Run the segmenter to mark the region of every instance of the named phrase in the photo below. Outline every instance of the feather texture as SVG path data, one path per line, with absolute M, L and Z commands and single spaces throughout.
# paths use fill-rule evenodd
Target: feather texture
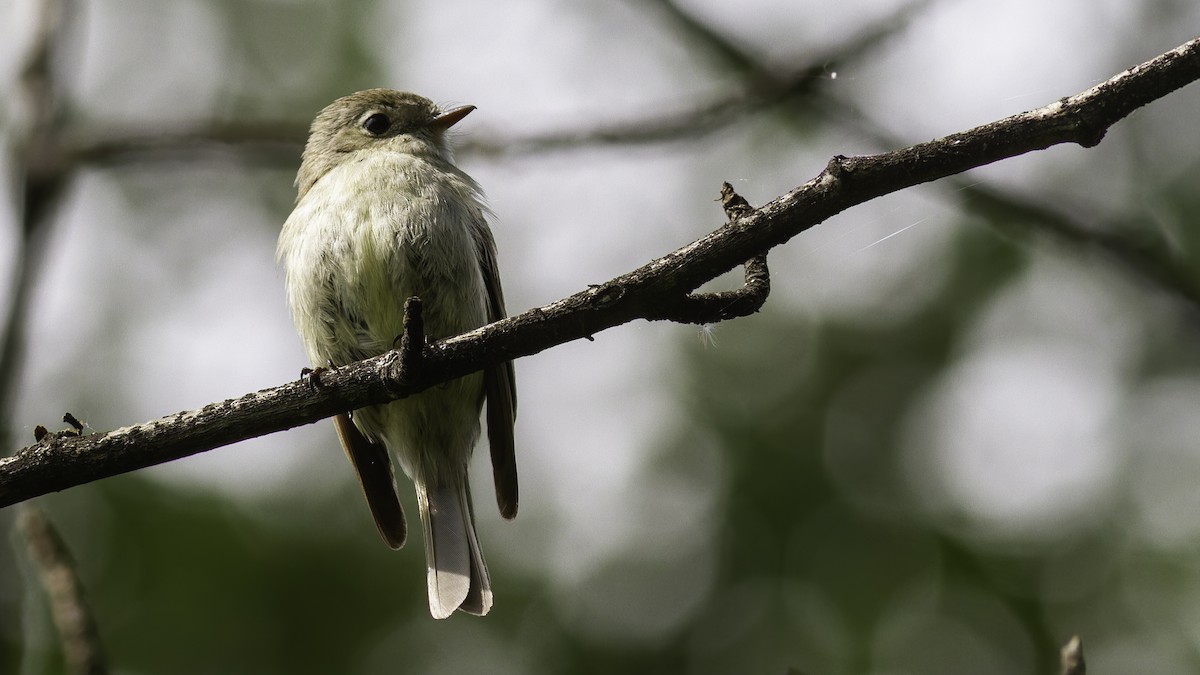
M 370 90 L 337 100 L 315 119 L 298 178 L 299 198 L 279 237 L 278 256 L 285 268 L 288 300 L 301 338 L 313 365 L 342 365 L 387 352 L 403 330 L 403 303 L 410 296 L 422 298 L 425 335 L 434 340 L 468 331 L 505 316 L 494 245 L 479 186 L 450 161 L 443 130 L 467 114 L 466 107 L 443 114 L 425 98 L 388 90 Z M 480 433 L 480 413 L 485 401 L 498 505 L 506 519 L 516 515 L 518 497 L 513 432 L 516 398 L 512 364 L 506 363 L 392 403 L 364 408 L 335 419 L 342 443 L 355 468 L 380 533 L 390 546 L 399 548 L 406 539 L 404 516 L 396 495 L 389 455 L 395 457 L 416 488 L 427 561 L 430 612 L 443 619 L 459 609 L 482 616 L 493 606 L 490 581 L 477 538 L 466 468 Z

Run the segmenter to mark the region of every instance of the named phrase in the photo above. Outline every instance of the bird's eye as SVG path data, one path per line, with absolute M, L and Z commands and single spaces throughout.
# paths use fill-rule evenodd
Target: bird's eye
M 381 136 L 389 130 L 391 125 L 391 121 L 387 115 L 382 113 L 375 113 L 366 118 L 362 123 L 362 127 L 370 134 L 376 136 Z

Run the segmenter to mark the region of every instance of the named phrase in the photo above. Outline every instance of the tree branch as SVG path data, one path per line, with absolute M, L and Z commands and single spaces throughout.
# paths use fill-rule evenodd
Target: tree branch
M 594 128 L 543 133 L 499 141 L 484 139 L 464 143 L 461 150 L 489 156 L 516 156 L 596 146 L 611 146 L 655 143 L 702 138 L 747 116 L 786 102 L 795 102 L 813 94 L 818 85 L 827 81 L 830 71 L 870 54 L 907 27 L 909 20 L 930 1 L 918 0 L 902 7 L 834 46 L 804 59 L 803 65 L 777 69 L 769 68 L 730 42 L 716 39 L 716 33 L 668 0 L 655 0 L 647 5 L 654 5 L 672 22 L 674 30 L 694 41 L 706 42 L 725 65 L 742 73 L 742 85 L 708 102 L 701 102 L 679 112 L 618 123 L 603 124 Z
M 76 572 L 76 565 L 65 544 L 51 523 L 41 511 L 31 505 L 23 505 L 18 520 L 18 527 L 25 540 L 29 554 L 48 597 L 50 612 L 62 643 L 64 659 L 69 675 L 102 675 L 108 672 L 99 633 L 91 608 L 86 600 L 82 582 Z
M 403 397 L 504 361 L 528 355 L 637 319 L 662 318 L 702 284 L 759 255 L 840 212 L 880 196 L 1028 152 L 1063 143 L 1092 147 L 1101 141 L 1109 127 L 1138 108 L 1200 78 L 1200 38 L 1119 74 L 1095 87 L 1042 108 L 894 152 L 858 157 L 835 156 L 817 177 L 690 244 L 626 274 L 553 303 L 425 347 L 419 371 L 399 378 L 396 351 L 325 373 L 317 390 L 296 382 L 106 433 L 81 437 L 57 434 L 0 461 L 0 506 L 247 439 L 309 423 L 342 412 Z
M 908 20 L 930 1 L 917 0 L 829 49 L 809 57 L 802 66 L 776 71 L 761 66 L 749 55 L 724 42 L 722 61 L 745 74 L 743 85 L 708 101 L 700 101 L 673 113 L 583 128 L 543 132 L 501 139 L 468 138 L 455 149 L 460 156 L 473 153 L 491 157 L 510 157 L 599 146 L 631 145 L 700 138 L 783 100 L 794 101 L 812 92 L 817 84 L 826 80 L 829 70 L 868 55 L 906 27 Z M 293 165 L 303 148 L 307 125 L 291 121 L 266 121 L 255 123 L 239 122 L 178 129 L 93 130 L 64 142 L 63 159 L 67 166 L 84 165 L 114 166 L 149 161 L 193 160 L 199 155 L 211 155 L 270 165 Z M 694 40 L 709 40 L 716 35 L 667 0 L 655 0 L 658 7 L 672 23 Z
M 765 303 L 770 291 L 769 273 L 765 253 L 752 258 L 743 265 L 745 270 L 744 285 L 741 289 L 701 294 L 693 293 L 683 296 L 675 306 L 664 306 L 661 312 L 644 318 L 655 320 L 668 320 L 680 323 L 707 324 L 744 316 L 757 312 Z M 721 200 L 728 219 L 732 222 L 753 212 L 753 208 L 744 198 L 737 194 L 729 182 L 724 182 L 721 188 Z
M 945 193 L 954 195 L 956 205 L 965 212 L 975 214 L 990 221 L 996 229 L 1044 234 L 1063 243 L 1083 249 L 1098 250 L 1116 262 L 1135 279 L 1160 292 L 1174 296 L 1196 310 L 1200 310 L 1200 282 L 1186 261 L 1176 256 L 1160 238 L 1154 238 L 1152 225 L 1133 218 L 1103 219 L 1077 205 L 1049 205 L 1046 199 L 1039 200 L 1015 194 L 980 181 L 954 177 L 941 183 Z M 883 147 L 899 144 L 896 139 L 856 110 L 835 102 L 824 113 L 830 120 L 854 129 L 856 134 L 869 137 Z
M 1084 223 L 1080 217 L 988 186 L 984 183 L 956 179 L 944 186 L 960 198 L 959 206 L 969 212 L 975 212 L 995 222 L 997 214 L 1005 215 L 1008 221 L 1049 235 L 1069 244 L 1103 251 L 1137 279 L 1153 288 L 1174 296 L 1195 308 L 1200 308 L 1200 283 L 1186 263 L 1171 254 L 1162 243 L 1131 234 L 1147 230 L 1121 223 Z M 654 0 L 653 4 L 664 12 L 681 34 L 725 66 L 742 73 L 747 79 L 783 90 L 788 79 L 781 76 L 743 47 L 685 11 L 673 0 Z M 859 57 L 905 26 L 910 19 L 932 3 L 918 0 L 901 8 L 893 15 L 827 54 L 831 68 Z M 853 129 L 856 134 L 868 136 L 881 148 L 896 147 L 901 142 L 867 119 L 859 108 L 822 94 L 828 90 L 803 89 L 803 93 L 817 93 L 816 102 L 823 117 L 832 123 Z M 791 126 L 804 134 L 808 133 L 800 114 L 811 109 L 815 98 L 792 95 L 781 99 L 794 114 L 790 119 L 802 122 Z M 816 82 L 819 74 L 810 72 L 810 82 Z M 754 108 L 746 108 L 745 113 L 755 112 Z
M 54 58 L 66 40 L 67 21 L 72 9 L 68 0 L 45 0 L 39 4 L 31 45 L 20 69 L 19 83 L 14 97 L 18 105 L 9 160 L 13 168 L 20 219 L 14 242 L 16 250 L 12 258 L 13 272 L 11 298 L 0 326 L 0 442 L 13 442 L 9 417 L 21 370 L 19 366 L 23 358 L 26 321 L 36 273 L 43 254 L 51 220 L 48 216 L 66 179 L 56 132 L 61 100 L 61 86 L 54 69 Z
M 1084 250 L 1098 250 L 1113 260 L 1131 276 L 1158 291 L 1173 296 L 1182 301 L 1194 312 L 1200 309 L 1200 281 L 1185 260 L 1171 254 L 1163 241 L 1150 239 L 1153 233 L 1148 223 L 1137 225 L 1127 222 L 1100 222 L 1086 216 L 1086 210 L 1057 208 L 981 184 L 970 185 L 963 181 L 957 189 L 963 200 L 962 207 L 967 211 L 982 215 L 999 224 L 996 228 L 1003 231 L 1005 223 L 1020 221 L 1023 230 L 1041 233 Z M 1147 237 L 1135 237 L 1136 233 L 1144 233 Z

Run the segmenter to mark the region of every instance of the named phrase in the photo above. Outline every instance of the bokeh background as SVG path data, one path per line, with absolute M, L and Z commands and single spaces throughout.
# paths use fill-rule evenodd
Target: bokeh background
M 473 469 L 479 528 L 497 599 L 489 617 L 428 618 L 420 542 L 394 553 L 380 542 L 329 423 L 312 425 L 38 499 L 75 555 L 116 673 L 615 673 L 998 674 L 1055 672 L 1059 644 L 1080 633 L 1094 673 L 1176 673 L 1200 670 L 1200 324 L 1195 295 L 1152 272 L 1157 263 L 1200 276 L 1200 87 L 1192 85 L 1120 122 L 1098 148 L 1059 147 L 877 200 L 836 217 L 770 253 L 774 291 L 762 314 L 708 328 L 637 322 L 518 361 L 521 516 L 508 524 L 492 509 L 485 452 Z M 1069 96 L 1194 37 L 1200 5 L 1184 0 L 936 0 L 919 5 L 781 0 L 354 2 L 279 0 L 76 0 L 54 65 L 64 92 L 61 130 L 72 137 L 168 139 L 185 132 L 256 130 L 285 142 L 270 151 L 239 142 L 112 157 L 77 169 L 44 225 L 14 381 L 4 453 L 31 442 L 34 425 L 55 426 L 66 409 L 100 432 L 289 381 L 306 364 L 285 307 L 273 244 L 295 194 L 291 185 L 307 123 L 333 97 L 381 85 L 480 108 L 461 125 L 459 163 L 488 190 L 510 312 L 536 307 L 634 268 L 721 225 L 717 191 L 724 179 L 757 205 L 809 179 L 835 154 L 872 153 L 940 136 Z M 42 675 L 64 668 L 46 606 L 8 508 L 0 516 L 9 545 L 0 549 L 0 672 Z M 0 0 L 0 99 L 13 103 L 40 1 Z M 0 307 L 11 302 L 22 238 L 10 179 L 0 220 Z M 8 105 L 0 124 L 16 130 L 20 111 Z

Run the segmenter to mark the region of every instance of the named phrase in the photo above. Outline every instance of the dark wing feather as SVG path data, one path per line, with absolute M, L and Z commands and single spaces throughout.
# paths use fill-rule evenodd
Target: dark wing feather
M 515 518 L 518 508 L 518 484 L 514 440 L 514 424 L 516 413 L 516 396 L 515 377 L 513 363 L 509 361 L 484 370 L 484 385 L 487 405 L 486 420 L 497 502 L 501 515 L 507 519 Z M 484 221 L 480 221 L 476 238 L 481 271 L 488 298 L 488 321 L 493 322 L 506 317 L 506 313 L 496 258 L 495 242 Z
M 368 440 L 355 426 L 346 412 L 333 417 L 344 450 L 354 467 L 367 502 L 380 533 L 390 548 L 399 549 L 404 545 L 406 538 L 406 525 L 402 507 L 398 498 L 390 459 L 385 448 Z

